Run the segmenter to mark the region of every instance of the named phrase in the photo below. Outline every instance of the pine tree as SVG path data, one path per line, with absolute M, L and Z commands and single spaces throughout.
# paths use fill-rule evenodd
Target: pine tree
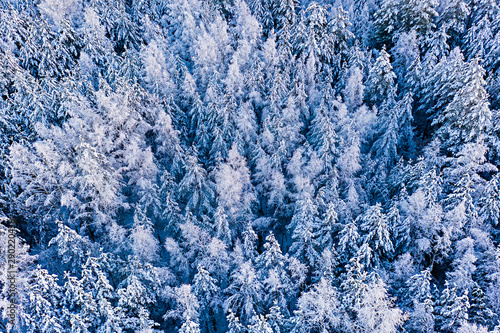
M 179 330 L 179 333 L 201 333 L 201 331 L 198 324 L 190 318 L 188 317 L 182 325 Z
M 428 70 L 429 75 L 422 81 L 421 103 L 420 108 L 422 112 L 430 114 L 434 119 L 439 114 L 454 97 L 457 91 L 462 87 L 464 82 L 463 78 L 465 66 L 463 55 L 458 47 L 454 48 L 448 56 L 443 56 L 442 52 L 448 49 L 433 46 L 432 52 L 428 52 L 429 57 L 424 58 L 424 70 Z M 436 58 L 430 54 L 437 51 L 440 50 L 436 56 Z M 433 41 L 438 42 L 440 38 L 434 38 Z
M 96 306 L 99 310 L 93 322 L 93 327 L 97 330 L 117 330 L 119 331 L 123 329 L 125 319 L 119 309 L 114 307 L 111 300 L 115 297 L 114 289 L 111 285 L 107 276 L 97 258 L 91 257 L 89 256 L 85 264 L 82 268 L 82 277 L 79 282 L 85 291 L 88 292 L 95 302 Z
M 160 206 L 162 209 L 160 217 L 161 222 L 164 224 L 162 229 L 166 231 L 169 235 L 178 232 L 178 223 L 177 223 L 180 219 L 180 208 L 175 198 L 176 193 L 177 189 L 177 185 L 174 181 L 173 178 L 169 172 L 165 171 L 160 175 L 160 186 L 158 190 L 160 201 L 161 199 Z
M 492 320 L 495 316 L 494 312 L 489 308 L 487 306 L 487 301 L 485 292 L 482 289 L 477 283 L 475 283 L 471 290 L 470 297 L 470 301 L 469 320 L 475 322 L 479 324 L 487 324 L 491 325 Z
M 62 257 L 62 263 L 66 265 L 69 264 L 70 270 L 75 273 L 81 269 L 86 260 L 86 254 L 94 249 L 90 241 L 87 237 L 83 237 L 79 235 L 73 230 L 58 220 L 58 232 L 57 236 L 51 239 L 48 246 L 54 246 L 58 256 Z
M 490 223 L 494 226 L 497 226 L 500 221 L 500 208 L 498 200 L 500 196 L 500 190 L 498 182 L 499 175 L 497 172 L 488 183 L 485 189 L 485 194 L 482 200 L 483 205 L 480 211 L 481 217 Z
M 240 323 L 239 318 L 231 309 L 229 309 L 227 317 L 228 327 L 228 333 L 241 333 L 245 330 L 244 326 Z
M 386 284 L 382 280 L 376 273 L 372 273 L 369 279 L 369 282 L 365 291 L 361 296 L 361 300 L 358 306 L 354 307 L 357 314 L 357 319 L 355 324 L 360 326 L 360 332 L 371 332 L 379 330 L 383 330 L 389 332 L 397 332 L 403 323 L 403 315 L 401 310 L 393 305 L 392 301 L 388 296 Z
M 91 294 L 84 290 L 80 280 L 66 272 L 64 277 L 66 281 L 63 288 L 64 292 L 64 297 L 61 304 L 68 310 L 63 316 L 63 320 L 70 324 L 69 327 L 73 330 L 79 332 L 86 332 L 97 320 L 96 316 L 97 312 L 97 305 Z
M 339 264 L 338 259 L 339 261 L 338 255 L 333 247 L 331 252 L 327 247 L 321 254 L 321 257 L 317 264 L 317 268 L 314 273 L 314 280 L 319 280 L 322 278 L 332 281 L 335 279 L 338 269 Z
M 484 58 L 488 53 L 488 43 L 492 38 L 491 23 L 487 15 L 478 22 L 469 28 L 465 36 L 464 49 L 468 59 L 480 58 Z
M 391 240 L 389 228 L 386 215 L 382 212 L 382 208 L 380 204 L 375 205 L 370 207 L 358 218 L 357 222 L 361 228 L 365 233 L 363 241 L 366 243 L 371 245 L 379 257 L 390 256 L 393 250 L 393 245 Z
M 354 35 L 350 30 L 352 23 L 350 22 L 348 12 L 343 9 L 341 5 L 333 9 L 328 23 L 326 29 L 325 37 L 320 46 L 323 50 L 323 56 L 326 61 L 331 64 L 334 74 L 339 75 L 344 67 L 347 63 L 350 53 L 349 47 L 354 39 Z
M 154 229 L 152 221 L 148 218 L 140 205 L 137 205 L 135 209 L 133 229 L 130 236 L 132 250 L 134 254 L 144 261 L 149 262 L 153 261 L 158 258 L 159 244 L 157 238 L 153 235 Z
M 266 314 L 266 318 L 274 333 L 279 333 L 283 332 L 286 328 L 287 327 L 287 323 L 285 317 L 282 312 L 282 309 L 278 306 L 274 305 L 276 306 L 271 307 L 267 316 Z
M 297 209 L 288 227 L 286 228 L 293 230 L 292 238 L 293 242 L 290 248 L 290 252 L 301 261 L 313 267 L 319 255 L 315 248 L 316 242 L 314 238 L 313 229 L 318 222 L 318 210 L 310 195 L 306 193 L 302 199 L 297 204 Z
M 231 277 L 232 282 L 226 290 L 230 295 L 225 302 L 225 308 L 233 310 L 240 314 L 244 322 L 249 322 L 254 315 L 260 313 L 260 302 L 263 298 L 262 291 L 262 286 L 257 276 L 255 269 L 250 261 L 246 261 L 234 271 Z
M 220 239 L 226 244 L 230 246 L 232 242 L 232 237 L 227 215 L 226 216 L 225 211 L 222 206 L 218 206 L 213 218 L 214 220 L 215 235 Z
M 215 195 L 212 182 L 208 179 L 206 170 L 199 164 L 196 154 L 196 150 L 193 150 L 192 155 L 189 155 L 186 159 L 186 163 L 185 168 L 186 172 L 179 185 L 179 193 L 184 200 L 188 209 L 193 212 L 199 214 L 211 213 L 213 209 L 212 202 Z
M 228 154 L 227 162 L 220 165 L 216 172 L 216 186 L 219 204 L 224 208 L 230 219 L 241 224 L 243 219 L 247 218 L 251 213 L 251 204 L 255 199 L 253 191 L 253 187 L 250 181 L 250 172 L 246 164 L 245 158 L 241 156 L 236 145 L 233 144 Z
M 191 285 L 184 284 L 179 287 L 174 288 L 173 292 L 173 296 L 175 301 L 175 308 L 169 311 L 164 315 L 164 319 L 171 318 L 182 319 L 183 323 L 184 324 L 180 327 L 188 332 L 200 332 L 198 322 L 199 316 L 198 314 L 199 304 L 198 300 L 194 294 L 193 294 Z
M 478 213 L 473 198 L 475 190 L 475 187 L 472 180 L 473 176 L 467 167 L 465 173 L 455 186 L 452 191 L 445 200 L 445 205 L 446 213 L 445 218 L 455 230 L 455 232 L 461 232 L 458 230 L 468 230 L 478 224 Z M 458 169 L 454 171 L 458 173 Z
M 213 129 L 213 137 L 211 141 L 211 147 L 208 153 L 209 158 L 206 163 L 209 169 L 209 170 L 213 167 L 220 164 L 224 159 L 227 155 L 226 143 L 224 139 L 223 131 L 216 125 Z
M 435 27 L 434 20 L 438 15 L 436 10 L 439 4 L 437 0 L 412 0 L 407 2 L 400 2 L 398 15 L 401 21 L 402 28 L 406 31 L 415 30 L 420 36 L 424 36 Z
M 364 95 L 364 91 L 365 87 L 363 83 L 363 73 L 361 69 L 357 66 L 349 70 L 350 74 L 343 92 L 344 99 L 347 106 L 349 110 L 354 110 L 359 107 L 363 104 Z
M 394 100 L 395 91 L 393 91 L 388 98 L 381 106 L 379 120 L 377 124 L 377 131 L 380 135 L 373 144 L 372 149 L 375 158 L 377 159 L 380 166 L 376 173 L 383 175 L 378 177 L 377 184 L 383 181 L 384 177 L 396 162 L 398 156 L 399 118 L 400 116 Z
M 413 30 L 408 33 L 403 33 L 399 34 L 394 46 L 390 51 L 393 56 L 394 61 L 393 68 L 394 66 L 394 71 L 398 78 L 400 83 L 406 83 L 404 79 L 407 74 L 406 72 L 415 61 L 420 58 L 420 50 L 416 30 Z M 405 88 L 405 84 L 400 84 L 401 88 Z
M 393 71 L 393 68 L 390 62 L 390 56 L 386 51 L 384 47 L 380 52 L 374 64 L 370 69 L 366 84 L 365 99 L 373 104 L 379 105 L 387 99 L 395 88 L 395 82 L 396 76 Z
M 406 157 L 412 157 L 414 154 L 416 149 L 414 127 L 413 107 L 414 103 L 414 97 L 412 93 L 408 91 L 403 97 L 396 105 L 399 123 L 398 147 L 398 151 Z
M 394 36 L 400 33 L 415 30 L 420 36 L 424 36 L 434 28 L 434 20 L 439 14 L 435 11 L 439 4 L 436 0 L 414 0 L 408 1 L 386 0 L 382 2 L 380 7 L 374 15 L 375 19 L 374 24 L 374 31 L 373 38 L 377 45 L 390 45 Z
M 468 318 L 468 312 L 470 305 L 468 296 L 468 292 L 466 289 L 462 296 L 458 296 L 456 286 L 450 287 L 447 280 L 445 283 L 445 288 L 441 293 L 440 298 L 436 307 L 436 311 L 438 315 L 439 322 L 439 326 L 442 330 L 451 331 L 455 328 L 466 322 Z
M 417 274 L 413 275 L 406 283 L 408 287 L 407 295 L 408 295 L 407 301 L 412 303 L 412 311 L 409 320 L 404 324 L 409 328 L 419 332 L 433 332 L 435 323 L 434 310 L 434 303 L 432 285 L 432 276 L 430 270 L 426 269 Z
M 48 273 L 46 270 L 38 266 L 32 273 L 28 282 L 29 286 L 27 298 L 28 302 L 26 305 L 24 322 L 26 326 L 27 332 L 36 332 L 40 331 L 49 332 L 64 332 L 61 320 L 60 308 L 61 294 L 61 288 L 57 283 L 57 277 Z
M 257 256 L 257 249 L 259 237 L 258 236 L 255 232 L 250 223 L 247 226 L 246 230 L 244 231 L 242 235 L 243 241 L 243 247 L 244 253 L 248 260 L 252 260 L 253 262 Z
M 470 13 L 470 8 L 467 1 L 461 0 L 452 0 L 454 1 L 449 1 L 447 5 L 444 9 L 440 16 L 441 25 L 445 26 L 447 33 L 450 37 L 452 46 L 457 46 L 460 41 L 459 39 L 465 31 L 466 27 L 467 19 Z
M 391 43 L 393 34 L 399 29 L 398 14 L 398 6 L 399 4 L 397 0 L 385 0 L 381 2 L 380 8 L 374 13 L 374 23 L 373 38 L 375 42 L 379 45 L 388 45 Z
M 359 237 L 358 228 L 355 222 L 351 222 L 344 225 L 343 228 L 339 234 L 339 239 L 340 253 L 343 257 L 345 261 L 349 261 L 358 250 L 358 245 Z
M 193 279 L 193 292 L 200 301 L 200 317 L 201 327 L 205 329 L 208 332 L 212 332 L 215 330 L 213 322 L 213 318 L 218 311 L 222 304 L 222 300 L 220 298 L 221 292 L 216 280 L 215 280 L 203 266 L 199 265 L 198 270 Z
M 256 189 L 260 196 L 260 202 L 263 210 L 270 213 L 271 215 L 279 211 L 278 209 L 283 205 L 287 191 L 285 185 L 285 179 L 280 164 L 279 166 L 272 162 L 271 158 L 261 147 L 257 147 L 255 162 L 255 169 L 254 180 L 257 184 Z
M 145 271 L 148 273 L 153 267 L 145 263 L 144 268 L 138 259 L 129 258 L 131 268 L 127 278 L 120 283 L 116 292 L 118 299 L 117 303 L 126 318 L 125 329 L 141 330 L 150 329 L 158 325 L 151 318 L 149 308 L 157 301 L 153 287 L 151 276 L 146 276 Z
M 368 287 L 367 284 L 367 273 L 363 265 L 358 258 L 354 256 L 350 259 L 345 267 L 345 272 L 342 278 L 342 282 L 340 286 L 340 290 L 342 293 L 342 301 L 348 314 L 351 315 L 355 314 L 355 310 L 360 306 L 363 297 Z
M 475 58 L 468 66 L 468 74 L 464 79 L 463 84 L 451 101 L 446 107 L 443 112 L 436 117 L 433 121 L 433 125 L 440 125 L 437 133 L 443 142 L 444 147 L 456 153 L 462 144 L 472 142 L 484 134 L 488 133 L 491 129 L 491 112 L 489 108 L 488 95 L 485 89 L 484 70 L 479 64 L 479 59 Z
M 305 293 L 298 299 L 297 308 L 294 312 L 293 322 L 294 326 L 292 332 L 325 332 L 337 330 L 342 326 L 342 315 L 340 311 L 340 304 L 337 291 L 330 283 L 327 279 L 322 279 L 312 286 L 311 290 Z
M 286 261 L 286 257 L 282 254 L 280 246 L 271 231 L 270 233 L 266 238 L 266 242 L 264 245 L 264 251 L 256 258 L 256 266 L 259 274 L 263 282 L 264 288 L 266 294 L 265 301 L 266 306 L 270 307 L 274 305 L 286 310 L 288 305 L 287 295 L 291 292 L 290 287 L 291 282 L 288 274 L 285 270 Z
M 336 209 L 334 204 L 330 203 L 326 212 L 323 218 L 315 225 L 313 229 L 314 237 L 316 241 L 320 247 L 316 250 L 321 253 L 325 249 L 331 249 L 333 245 L 333 241 L 334 233 L 339 226 L 338 221 L 338 215 L 335 210 Z
M 331 169 L 333 163 L 338 155 L 338 151 L 337 147 L 338 143 L 338 136 L 331 118 L 327 109 L 327 102 L 323 99 L 319 107 L 319 108 L 315 110 L 315 114 L 310 131 L 311 141 L 312 144 L 316 149 L 324 164 L 324 168 L 327 170 Z
M 273 333 L 273 329 L 272 328 L 269 324 L 266 319 L 263 315 L 255 315 L 257 316 L 253 316 L 251 320 L 252 324 L 248 325 L 247 328 L 247 332 L 250 333 Z
M 474 272 L 476 271 L 476 267 L 475 263 L 477 260 L 474 249 L 474 241 L 470 238 L 464 238 L 456 243 L 456 257 L 452 265 L 454 267 L 453 271 L 452 271 L 447 274 L 452 282 L 453 281 L 456 286 L 457 290 L 461 292 L 465 290 L 471 291 L 475 283 L 473 279 Z
M 285 261 L 286 259 L 281 250 L 280 245 L 271 231 L 267 237 L 266 236 L 266 241 L 263 246 L 265 250 L 260 254 L 256 260 L 260 273 L 266 274 L 269 270 L 273 269 L 280 272 L 284 271 Z
M 407 218 L 401 216 L 400 206 L 408 195 L 407 192 L 406 187 L 403 187 L 398 197 L 392 200 L 390 207 L 387 213 L 387 219 L 390 230 L 392 236 L 395 253 L 404 253 L 411 241 L 411 233 L 409 222 Z
M 227 282 L 227 276 L 229 271 L 230 265 L 230 260 L 226 244 L 217 238 L 215 237 L 210 239 L 210 241 L 202 251 L 204 251 L 198 254 L 200 257 L 202 253 L 206 253 L 204 254 L 199 262 L 207 268 L 207 269 L 222 286 Z

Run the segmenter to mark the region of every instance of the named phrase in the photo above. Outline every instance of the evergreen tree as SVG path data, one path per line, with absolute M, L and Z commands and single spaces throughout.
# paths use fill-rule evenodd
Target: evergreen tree
M 284 272 L 285 260 L 286 259 L 281 250 L 280 245 L 271 231 L 267 237 L 266 236 L 266 241 L 263 246 L 265 250 L 258 256 L 257 260 L 258 268 L 261 273 L 266 274 L 272 269 L 273 269 L 279 272 Z
M 353 222 L 350 223 L 343 225 L 343 228 L 339 234 L 339 239 L 340 253 L 344 258 L 347 262 L 351 259 L 356 252 L 357 254 L 359 237 L 358 229 L 357 225 Z
M 262 332 L 263 333 L 273 333 L 273 329 L 272 328 L 268 323 L 263 315 L 257 315 L 253 317 L 252 318 L 251 322 L 254 324 L 248 325 L 247 332 L 252 333 Z
M 120 331 L 124 326 L 125 319 L 119 308 L 115 308 L 112 303 L 114 296 L 114 289 L 109 280 L 101 265 L 96 258 L 88 257 L 86 262 L 82 269 L 82 277 L 80 282 L 85 291 L 89 293 L 91 297 L 95 300 L 96 307 L 99 309 L 95 315 L 93 326 L 96 330 L 116 330 Z
M 469 238 L 465 238 L 457 242 L 456 247 L 456 258 L 453 263 L 454 270 L 449 273 L 450 279 L 454 281 L 458 291 L 462 291 L 467 290 L 471 292 L 474 285 L 474 281 L 472 277 L 476 269 L 475 263 L 477 260 L 474 249 L 474 241 Z
M 438 14 L 436 10 L 439 4 L 437 0 L 414 0 L 406 2 L 400 2 L 399 11 L 400 23 L 405 31 L 415 30 L 420 36 L 424 36 L 435 27 L 434 21 Z
M 249 322 L 254 315 L 260 313 L 260 302 L 263 298 L 262 291 L 262 285 L 258 279 L 257 275 L 252 263 L 250 261 L 246 261 L 239 266 L 234 272 L 231 277 L 232 282 L 226 290 L 230 295 L 225 302 L 226 311 L 230 309 L 238 312 L 235 313 L 241 313 L 241 316 L 244 322 Z
M 439 326 L 442 330 L 449 331 L 467 322 L 468 316 L 468 311 L 470 306 L 467 289 L 462 296 L 458 296 L 456 286 L 450 287 L 447 280 L 445 283 L 445 288 L 441 293 L 440 298 L 436 307 L 436 311 L 438 315 L 438 320 Z
M 153 235 L 154 227 L 152 222 L 144 213 L 140 205 L 137 205 L 135 211 L 133 229 L 130 236 L 131 243 L 134 255 L 138 256 L 142 260 L 150 262 L 158 258 L 159 245 L 158 239 Z
M 365 292 L 362 295 L 361 303 L 355 308 L 357 315 L 357 319 L 355 324 L 359 325 L 361 332 L 371 332 L 381 330 L 389 332 L 396 332 L 403 323 L 403 315 L 401 310 L 393 305 L 393 303 L 388 295 L 386 284 L 375 273 L 370 276 L 370 281 Z
M 229 309 L 227 317 L 228 325 L 228 333 L 240 333 L 244 332 L 244 326 L 240 323 L 239 319 L 231 309 Z
M 62 263 L 68 266 L 73 273 L 80 270 L 86 260 L 86 255 L 88 252 L 93 250 L 92 244 L 88 238 L 80 236 L 76 232 L 59 221 L 58 224 L 59 229 L 56 237 L 52 238 L 48 245 L 54 247 L 57 255 L 62 257 Z
M 491 325 L 492 320 L 495 316 L 492 310 L 485 305 L 487 304 L 486 295 L 479 285 L 475 283 L 471 290 L 470 297 L 470 301 L 469 320 L 478 323 Z
M 186 172 L 179 185 L 179 193 L 182 199 L 184 199 L 186 204 L 186 208 L 193 212 L 201 215 L 202 214 L 211 213 L 213 209 L 212 203 L 215 193 L 214 194 L 213 184 L 207 176 L 206 170 L 199 164 L 196 154 L 196 150 L 194 150 L 193 155 L 189 155 L 186 159 L 186 163 L 185 168 Z
M 367 80 L 365 95 L 365 99 L 373 104 L 379 105 L 386 100 L 395 89 L 395 82 L 396 76 L 393 71 L 393 68 L 390 62 L 390 55 L 386 52 L 385 48 L 383 48 L 372 67 L 371 66 Z
M 314 238 L 313 229 L 318 222 L 318 213 L 317 208 L 309 194 L 305 194 L 298 204 L 297 210 L 292 219 L 288 228 L 293 230 L 292 238 L 293 242 L 290 248 L 290 252 L 301 261 L 309 265 L 313 266 L 319 257 L 317 250 L 315 249 L 316 241 Z
M 315 112 L 315 116 L 312 122 L 311 131 L 310 129 L 311 142 L 316 149 L 321 159 L 323 160 L 324 166 L 327 170 L 331 168 L 331 165 L 335 160 L 338 155 L 338 136 L 331 118 L 328 111 L 326 102 L 323 100 L 318 108 Z
M 61 288 L 57 283 L 57 277 L 48 273 L 47 271 L 38 266 L 32 273 L 29 281 L 28 300 L 25 311 L 25 318 L 21 318 L 25 323 L 26 328 L 28 332 L 46 331 L 47 332 L 64 332 L 61 320 L 60 308 L 61 294 Z
M 485 83 L 483 77 L 485 72 L 480 65 L 478 59 L 474 59 L 468 66 L 467 76 L 463 78 L 462 88 L 457 91 L 455 96 L 445 108 L 433 121 L 433 125 L 440 125 L 437 134 L 443 142 L 444 146 L 455 153 L 462 144 L 472 142 L 484 134 L 491 130 L 491 112 L 489 108 L 488 97 L 487 93 L 484 87 Z
M 298 299 L 297 308 L 294 312 L 293 322 L 294 326 L 292 332 L 325 332 L 339 329 L 342 324 L 342 315 L 340 312 L 340 306 L 337 292 L 327 279 L 321 279 L 318 283 L 312 286 L 311 290 L 305 293 Z
M 288 274 L 285 269 L 286 261 L 286 257 L 282 254 L 280 246 L 272 232 L 266 237 L 266 242 L 264 245 L 264 251 L 256 258 L 256 266 L 263 282 L 265 293 L 266 291 L 265 304 L 270 307 L 273 306 L 277 306 L 285 311 L 287 310 L 288 302 L 287 296 L 291 293 L 290 286 L 291 282 Z
M 214 221 L 215 233 L 216 237 L 220 239 L 225 243 L 228 245 L 231 245 L 232 241 L 231 229 L 230 228 L 227 215 L 226 215 L 223 207 L 219 206 L 218 207 L 215 214 L 214 215 Z
M 381 257 L 386 256 L 391 254 L 393 250 L 393 245 L 390 237 L 390 233 L 386 216 L 382 211 L 381 204 L 377 204 L 367 209 L 365 213 L 358 218 L 357 222 L 360 226 L 360 229 L 364 231 L 365 235 L 363 241 L 371 245 L 376 253 Z
M 488 52 L 488 41 L 492 39 L 491 23 L 487 15 L 478 22 L 469 28 L 465 37 L 465 52 L 469 59 L 480 58 L 484 58 Z
M 466 29 L 467 19 L 470 13 L 470 7 L 466 1 L 460 0 L 452 0 L 454 1 L 449 1 L 440 16 L 441 23 L 446 29 L 451 41 L 451 46 L 456 46 L 460 43 L 460 38 Z
M 410 317 L 404 325 L 418 332 L 433 332 L 435 323 L 434 308 L 434 303 L 432 285 L 432 276 L 430 270 L 427 269 L 423 271 L 410 277 L 410 278 L 406 283 L 408 287 L 407 293 L 408 297 L 407 301 L 411 302 L 412 310 Z
M 128 329 L 139 330 L 151 329 L 159 324 L 151 320 L 150 307 L 157 301 L 155 291 L 157 291 L 150 275 L 153 267 L 148 264 L 141 265 L 140 261 L 129 258 L 131 262 L 131 268 L 127 278 L 120 283 L 119 288 L 116 292 L 118 299 L 117 303 L 126 318 L 124 328 Z
M 338 227 L 338 215 L 335 210 L 335 205 L 332 203 L 330 203 L 326 212 L 324 216 L 320 221 L 314 228 L 314 236 L 317 242 L 321 246 L 318 248 L 318 252 L 321 252 L 325 249 L 331 249 L 333 246 L 333 241 L 334 233 Z
M 229 218 L 235 222 L 240 222 L 251 214 L 251 204 L 255 199 L 253 191 L 253 187 L 250 181 L 250 172 L 246 164 L 245 158 L 239 154 L 237 146 L 233 143 L 228 155 L 227 163 L 221 164 L 216 172 L 216 186 L 219 203 L 227 213 Z
M 485 189 L 485 195 L 482 201 L 483 205 L 480 211 L 482 218 L 489 222 L 494 226 L 497 226 L 500 221 L 500 208 L 498 205 L 497 201 L 499 197 L 498 178 L 499 176 L 497 172 L 488 183 Z
M 203 266 L 199 265 L 198 270 L 193 279 L 193 292 L 200 301 L 200 318 L 201 326 L 208 332 L 212 332 L 215 330 L 214 323 L 214 318 L 222 304 L 220 298 L 221 292 L 216 280 L 215 280 Z
M 199 328 L 198 320 L 199 318 L 198 312 L 199 306 L 198 300 L 192 291 L 191 285 L 184 284 L 179 287 L 174 288 L 174 297 L 176 306 L 174 310 L 169 310 L 164 316 L 165 319 L 170 318 L 177 318 L 182 319 L 183 324 L 181 326 L 180 331 L 184 332 L 197 333 L 201 332 Z
M 388 45 L 391 43 L 393 34 L 397 31 L 399 27 L 398 16 L 398 5 L 399 5 L 397 0 L 386 0 L 381 2 L 380 8 L 374 14 L 374 23 L 373 38 L 375 42 L 379 45 Z

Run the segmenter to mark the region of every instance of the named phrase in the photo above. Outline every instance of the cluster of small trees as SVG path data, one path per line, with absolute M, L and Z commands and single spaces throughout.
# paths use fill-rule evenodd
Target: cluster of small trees
M 500 160 L 499 112 L 500 102 L 500 8 L 495 1 L 453 0 L 350 0 L 334 1 L 259 0 L 0 0 L 0 213 L 18 224 L 17 326 L 8 325 L 5 309 L 0 328 L 14 332 L 153 332 L 214 333 L 439 332 L 484 333 L 500 331 L 500 191 L 498 167 Z M 1 303 L 7 302 L 7 272 L 0 271 Z M 7 228 L 0 224 L 0 251 L 7 251 Z

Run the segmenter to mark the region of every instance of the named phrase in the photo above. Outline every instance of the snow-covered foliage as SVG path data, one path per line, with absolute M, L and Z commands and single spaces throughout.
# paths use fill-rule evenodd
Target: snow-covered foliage
M 0 305 L 2 309 L 0 331 L 12 332 L 357 333 L 433 332 L 486 333 L 500 331 L 500 5 L 492 0 L 0 0 Z M 16 231 L 16 325 L 8 322 L 8 308 L 11 297 L 9 237 Z

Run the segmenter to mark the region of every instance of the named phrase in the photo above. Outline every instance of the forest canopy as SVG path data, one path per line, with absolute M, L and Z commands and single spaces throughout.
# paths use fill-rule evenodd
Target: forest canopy
M 406 332 L 481 333 L 500 332 L 500 10 L 496 0 L 7 0 L 0 0 L 0 304 L 2 308 L 0 331 L 31 333 L 87 332 L 270 333 L 384 333 Z M 12 232 L 16 233 L 15 284 L 11 283 L 8 243 Z M 15 324 L 9 320 L 9 304 L 15 304 Z

